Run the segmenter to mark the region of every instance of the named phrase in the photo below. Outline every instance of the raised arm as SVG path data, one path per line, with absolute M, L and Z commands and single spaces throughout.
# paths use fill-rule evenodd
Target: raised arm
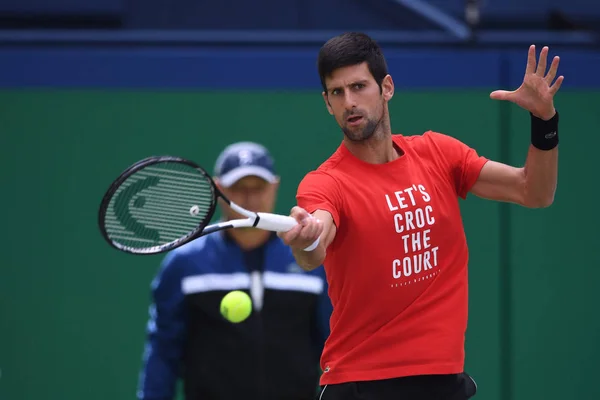
M 506 91 L 500 90 L 492 92 L 490 96 L 493 99 L 510 101 L 529 111 L 531 120 L 531 143 L 524 167 L 518 168 L 490 161 L 482 169 L 478 179 L 471 190 L 475 195 L 485 198 L 516 203 L 530 208 L 546 207 L 552 204 L 557 185 L 558 165 L 558 128 L 559 116 L 554 107 L 553 99 L 562 84 L 564 77 L 560 75 L 555 81 L 560 57 L 555 57 L 546 75 L 548 47 L 544 47 L 540 53 L 539 62 L 536 62 L 535 46 L 532 45 L 529 49 L 526 71 L 522 85 L 516 91 Z
M 558 162 L 558 147 L 548 151 L 542 151 L 530 145 L 525 167 L 518 168 L 492 161 L 487 162 L 482 169 L 478 179 L 470 191 L 474 194 L 483 198 L 514 203 L 530 208 L 541 208 L 550 206 L 553 202 L 557 184 Z

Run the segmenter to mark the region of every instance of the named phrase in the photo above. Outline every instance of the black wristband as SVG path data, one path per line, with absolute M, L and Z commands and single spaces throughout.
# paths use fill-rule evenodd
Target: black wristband
M 531 125 L 531 144 L 538 149 L 546 151 L 555 148 L 559 143 L 558 127 L 559 117 L 558 110 L 551 119 L 546 121 L 537 117 L 530 113 Z

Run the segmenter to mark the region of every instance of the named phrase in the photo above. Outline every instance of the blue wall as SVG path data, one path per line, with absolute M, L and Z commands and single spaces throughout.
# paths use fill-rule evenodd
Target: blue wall
M 155 47 L 0 47 L 0 88 L 44 88 L 55 87 L 76 88 L 166 88 L 189 89 L 320 89 L 316 68 L 317 47 L 199 47 L 175 48 Z M 390 46 L 385 49 L 390 70 L 398 89 L 451 88 L 481 88 L 516 87 L 521 83 L 526 61 L 527 47 L 517 50 L 465 50 L 449 48 L 403 49 Z M 563 88 L 577 88 L 584 89 L 600 87 L 600 51 L 588 51 L 551 48 L 551 56 L 560 54 L 561 60 L 559 70 L 565 77 Z

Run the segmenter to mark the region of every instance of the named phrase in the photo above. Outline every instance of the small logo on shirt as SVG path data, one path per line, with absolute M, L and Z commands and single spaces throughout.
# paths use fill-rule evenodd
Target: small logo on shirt
M 330 371 L 330 367 L 328 366 L 327 365 L 323 372 L 326 373 Z

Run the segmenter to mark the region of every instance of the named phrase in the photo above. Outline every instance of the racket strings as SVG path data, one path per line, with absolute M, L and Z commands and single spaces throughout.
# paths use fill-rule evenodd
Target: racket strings
M 140 249 L 165 245 L 186 237 L 196 232 L 201 224 L 206 220 L 212 210 L 214 198 L 212 185 L 208 177 L 189 165 L 175 162 L 162 162 L 140 169 L 128 177 L 115 192 L 108 206 L 105 218 L 105 228 L 110 239 L 126 247 Z

